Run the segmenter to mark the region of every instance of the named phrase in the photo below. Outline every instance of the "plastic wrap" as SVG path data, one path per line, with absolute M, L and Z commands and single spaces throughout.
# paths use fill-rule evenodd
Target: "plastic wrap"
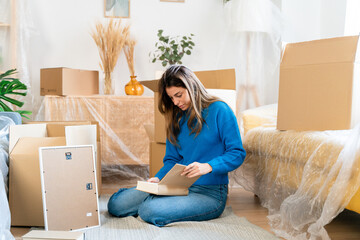
M 0 0 L 0 26 L 1 24 L 0 28 L 0 72 L 2 72 L 9 67 L 9 48 L 7 42 L 9 41 L 10 35 L 10 28 L 11 27 L 3 25 L 9 23 L 11 18 L 10 11 L 10 1 L 8 0 Z
M 271 124 L 269 121 L 276 112 L 265 112 L 270 108 L 263 107 L 243 112 L 243 118 L 260 118 L 263 113 L 265 126 L 258 126 L 248 131 L 244 139 L 244 147 L 247 151 L 247 155 L 243 165 L 232 174 L 231 179 L 245 188 L 259 196 L 262 205 L 269 210 L 269 220 L 273 231 L 279 236 L 289 239 L 330 239 L 324 227 L 346 207 L 359 188 L 360 180 L 360 126 L 350 130 L 324 131 L 306 131 L 302 132 L 290 131 L 279 131 L 275 129 L 276 121 Z M 360 212 L 360 205 L 358 204 L 358 212 Z
M 243 110 L 258 106 L 265 104 L 275 103 L 277 100 L 277 86 L 280 62 L 281 48 L 282 17 L 280 9 L 270 0 L 233 0 L 226 3 L 225 8 L 225 14 L 230 33 L 226 36 L 223 45 L 233 43 L 235 47 L 231 49 L 231 53 L 223 57 L 235 56 L 233 63 L 236 67 L 238 96 L 237 107 L 238 114 Z
M 9 126 L 15 124 L 11 118 L 4 116 L 0 116 L 0 217 L 1 215 L 0 222 L 0 239 L 9 240 L 13 238 L 10 232 L 10 212 L 7 195 L 8 189 L 7 187 L 8 183 L 8 164 L 9 166 L 8 158 L 9 138 L 8 140 L 9 130 Z
M 112 183 L 122 185 L 134 186 L 138 180 L 144 180 L 148 178 L 149 174 L 148 170 L 149 164 L 149 148 L 150 140 L 146 133 L 144 126 L 154 124 L 154 97 L 124 96 L 106 96 L 94 95 L 92 96 L 70 96 L 66 97 L 50 96 L 45 97 L 39 111 L 36 115 L 38 121 L 73 121 L 90 120 L 98 122 L 100 137 L 100 148 L 102 172 L 103 180 L 107 183 Z

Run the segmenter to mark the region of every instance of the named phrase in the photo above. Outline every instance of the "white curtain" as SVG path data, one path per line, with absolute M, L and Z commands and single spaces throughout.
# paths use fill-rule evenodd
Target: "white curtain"
M 237 84 L 238 95 L 237 108 L 238 113 L 245 109 L 260 105 L 273 103 L 277 102 L 278 83 L 278 79 L 281 49 L 281 43 L 282 19 L 280 9 L 270 0 L 232 0 L 225 4 L 225 12 L 230 32 L 228 39 L 237 43 L 237 50 L 232 54 L 236 54 Z

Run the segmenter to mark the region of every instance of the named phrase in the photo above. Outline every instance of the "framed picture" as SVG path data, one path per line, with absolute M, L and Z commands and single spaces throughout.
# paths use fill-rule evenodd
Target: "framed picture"
M 160 2 L 185 2 L 185 0 L 160 0 Z
M 104 0 L 104 16 L 108 18 L 129 18 L 130 16 L 130 0 Z

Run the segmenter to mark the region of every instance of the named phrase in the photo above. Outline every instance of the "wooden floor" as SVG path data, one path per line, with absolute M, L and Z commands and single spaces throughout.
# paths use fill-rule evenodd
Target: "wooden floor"
M 229 192 L 229 196 L 227 204 L 231 206 L 236 215 L 244 217 L 252 223 L 270 232 L 271 232 L 270 227 L 267 221 L 267 210 L 261 206 L 258 198 L 251 193 L 239 188 L 231 188 Z M 330 223 L 326 228 L 332 240 L 360 240 L 360 214 L 351 211 L 345 210 Z M 21 236 L 28 232 L 30 228 L 20 228 L 14 227 L 10 229 L 16 239 L 21 239 Z M 111 194 L 116 191 L 118 187 L 110 184 L 103 184 L 102 194 Z

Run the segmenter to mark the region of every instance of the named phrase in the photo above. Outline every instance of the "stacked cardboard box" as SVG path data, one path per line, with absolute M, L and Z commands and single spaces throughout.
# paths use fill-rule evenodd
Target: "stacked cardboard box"
M 161 113 L 159 112 L 158 107 L 159 94 L 158 93 L 158 80 L 153 80 L 149 81 L 140 81 L 143 85 L 154 91 L 154 106 L 155 126 L 145 126 L 148 135 L 150 139 L 150 156 L 149 160 L 150 170 L 150 177 L 153 177 L 163 165 L 162 161 L 165 155 L 166 147 L 166 139 L 165 120 Z M 235 113 L 236 109 L 236 92 L 235 69 L 226 69 L 224 70 L 202 71 L 195 72 L 196 75 L 210 93 L 223 99 L 232 108 Z
M 93 122 L 87 121 L 79 122 L 40 122 L 11 126 L 10 131 L 9 150 L 10 154 L 9 179 L 9 202 L 12 222 L 12 226 L 44 226 L 43 208 L 42 201 L 40 175 L 39 158 L 39 147 L 60 146 L 71 145 L 71 141 L 65 132 L 66 126 L 87 125 L 91 125 L 95 127 Z M 101 189 L 101 174 L 100 149 L 99 147 L 96 154 L 97 158 L 96 167 L 97 169 L 98 189 Z M 89 136 L 93 136 L 92 142 L 96 143 L 100 147 L 99 136 L 92 127 L 89 131 Z
M 46 68 L 40 70 L 40 92 L 41 96 L 50 95 L 88 95 L 99 94 L 99 75 L 98 71 L 83 70 L 66 68 L 61 67 L 59 68 Z
M 282 59 L 280 70 L 279 100 L 278 105 L 277 128 L 280 130 L 295 130 L 299 131 L 310 130 L 335 130 L 352 128 L 356 124 L 360 122 L 360 71 L 358 60 L 360 50 L 359 47 L 359 36 L 350 36 L 348 37 L 343 37 L 287 44 Z

